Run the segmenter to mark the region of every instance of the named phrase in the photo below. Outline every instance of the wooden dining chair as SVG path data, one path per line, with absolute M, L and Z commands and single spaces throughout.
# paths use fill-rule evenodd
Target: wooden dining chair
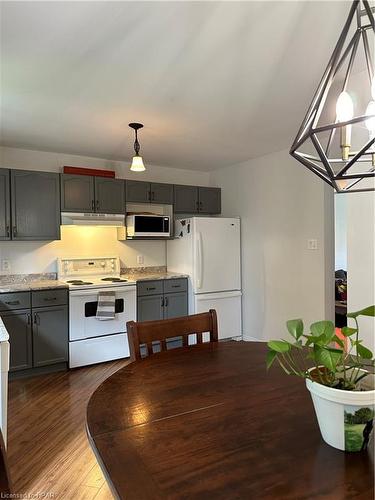
M 12 490 L 12 486 L 9 471 L 7 456 L 6 450 L 1 430 L 0 431 L 0 492 L 1 498 L 7 498 L 11 494 Z
M 210 342 L 218 342 L 218 332 L 216 311 L 211 309 L 209 312 L 171 319 L 154 321 L 136 322 L 133 321 L 127 322 L 127 330 L 131 355 L 131 359 L 136 360 L 142 359 L 140 345 L 147 345 L 147 355 L 153 354 L 153 343 L 156 341 L 160 342 L 160 350 L 163 351 L 167 350 L 167 339 L 182 337 L 182 347 L 188 346 L 188 337 L 192 334 L 196 334 L 197 342 L 199 344 L 203 343 L 203 333 L 209 332 L 210 336 Z

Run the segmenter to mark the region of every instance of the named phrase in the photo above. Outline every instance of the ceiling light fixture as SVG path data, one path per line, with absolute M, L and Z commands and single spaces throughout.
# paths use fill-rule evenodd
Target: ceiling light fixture
M 138 130 L 143 127 L 143 124 L 139 123 L 129 123 L 129 127 L 131 127 L 135 132 L 135 136 L 134 149 L 136 154 L 135 155 L 132 159 L 132 163 L 130 169 L 131 171 L 140 172 L 145 171 L 145 168 L 142 157 L 139 154 L 140 149 L 140 145 L 138 139 Z
M 290 150 L 292 156 L 339 192 L 375 191 L 375 92 L 374 53 L 375 36 L 374 7 L 370 7 L 368 0 L 355 0 L 352 4 L 344 27 L 306 115 Z M 331 105 L 336 98 L 336 115 Z M 363 50 L 357 51 L 361 45 Z

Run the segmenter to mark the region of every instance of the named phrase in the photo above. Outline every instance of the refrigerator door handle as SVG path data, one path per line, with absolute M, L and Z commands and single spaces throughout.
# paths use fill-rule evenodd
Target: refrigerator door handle
M 196 288 L 198 289 L 202 288 L 203 263 L 202 246 L 202 236 L 200 232 L 198 232 L 197 235 L 197 239 L 196 243 L 197 243 L 196 249 L 197 265 L 197 271 Z

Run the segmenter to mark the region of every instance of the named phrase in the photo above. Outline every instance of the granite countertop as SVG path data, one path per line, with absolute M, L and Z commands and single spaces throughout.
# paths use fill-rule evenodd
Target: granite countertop
M 68 288 L 68 284 L 55 280 L 46 280 L 32 281 L 20 283 L 4 283 L 0 281 L 0 293 L 7 293 L 23 291 L 33 291 L 50 289 L 63 288 Z
M 166 272 L 160 273 L 148 273 L 133 274 L 128 275 L 126 274 L 120 275 L 126 279 L 137 282 L 143 281 L 158 280 L 174 279 L 183 278 L 188 278 L 188 275 L 179 273 Z

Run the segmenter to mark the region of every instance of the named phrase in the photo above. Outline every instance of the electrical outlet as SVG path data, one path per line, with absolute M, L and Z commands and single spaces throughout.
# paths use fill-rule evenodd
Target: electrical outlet
M 2 271 L 5 272 L 10 272 L 11 268 L 11 265 L 9 260 L 5 259 L 3 259 L 2 262 Z
M 318 248 L 318 243 L 317 239 L 309 239 L 308 242 L 308 249 L 311 250 L 317 250 Z
M 142 255 L 137 255 L 137 264 L 144 264 L 144 256 Z

